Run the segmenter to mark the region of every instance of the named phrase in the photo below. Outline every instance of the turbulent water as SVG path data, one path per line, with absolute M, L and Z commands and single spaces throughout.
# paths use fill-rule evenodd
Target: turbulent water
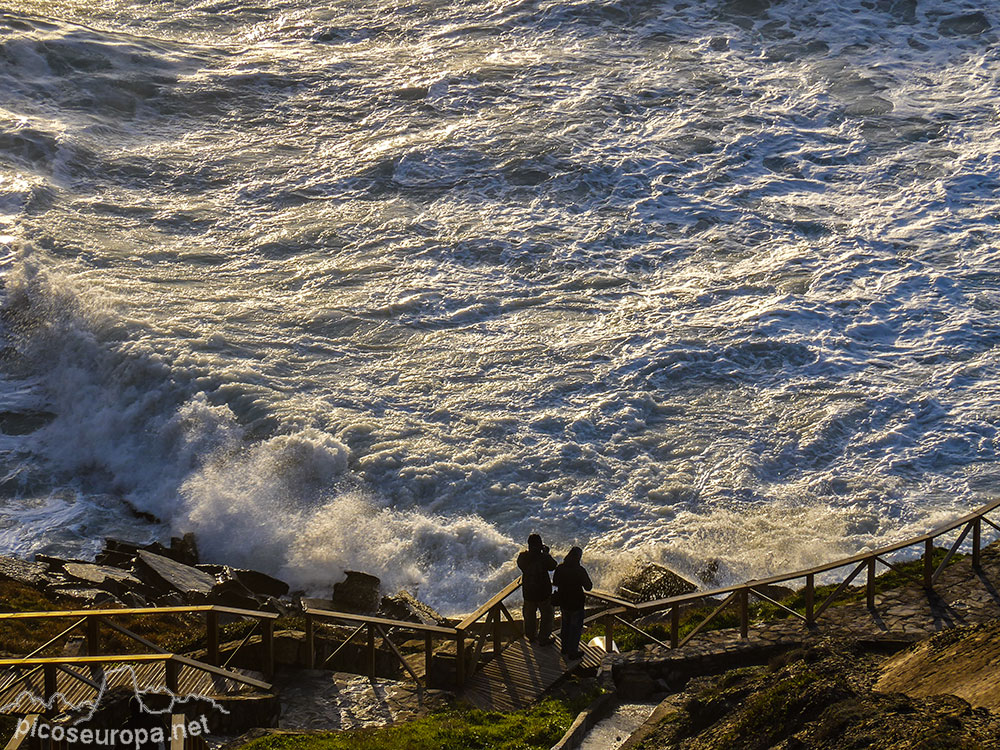
M 0 364 L 0 551 L 88 554 L 108 535 L 147 539 L 193 530 L 207 559 L 267 569 L 311 590 L 327 588 L 346 569 L 367 570 L 452 612 L 473 605 L 513 575 L 512 555 L 535 529 L 559 550 L 578 542 L 602 582 L 636 559 L 663 560 L 691 574 L 715 560 L 727 581 L 821 561 L 923 530 L 979 503 L 997 484 L 1000 315 L 998 6 L 959 0 L 381 0 L 212 0 L 0 0 L 0 235 L 3 355 Z

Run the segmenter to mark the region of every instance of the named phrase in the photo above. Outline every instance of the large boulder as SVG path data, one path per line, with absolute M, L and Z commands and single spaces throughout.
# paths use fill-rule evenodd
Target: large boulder
M 379 614 L 389 619 L 419 623 L 426 625 L 449 626 L 448 620 L 430 606 L 418 600 L 407 591 L 401 590 L 396 595 L 383 597 L 379 610 Z
M 697 590 L 697 586 L 682 576 L 659 564 L 651 563 L 638 566 L 621 579 L 616 590 L 616 595 L 634 603 L 639 603 L 689 594 Z
M 380 601 L 380 579 L 372 575 L 355 571 L 346 571 L 346 576 L 344 580 L 335 584 L 331 602 L 334 609 L 338 611 L 361 614 L 373 614 L 378 610 Z
M 216 578 L 191 566 L 183 564 L 164 556 L 141 550 L 136 557 L 135 573 L 141 580 L 156 589 L 165 593 L 175 592 L 188 599 L 202 601 L 207 600 L 216 584 Z
M 940 34 L 947 36 L 973 36 L 981 34 L 991 29 L 991 25 L 986 15 L 980 11 L 972 13 L 948 17 L 939 24 L 938 30 Z
M 229 580 L 236 580 L 255 595 L 261 597 L 274 597 L 279 598 L 286 595 L 289 590 L 289 585 L 283 581 L 261 572 L 255 570 L 235 568 L 225 565 L 204 564 L 195 566 L 200 570 L 213 575 L 219 583 Z

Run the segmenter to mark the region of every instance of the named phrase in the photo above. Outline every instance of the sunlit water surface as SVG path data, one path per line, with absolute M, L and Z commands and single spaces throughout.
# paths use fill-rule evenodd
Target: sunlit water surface
M 0 551 L 92 554 L 105 534 L 150 540 L 193 529 L 207 559 L 265 568 L 304 588 L 324 589 L 347 569 L 369 570 L 451 612 L 478 601 L 513 576 L 512 557 L 528 532 L 538 529 L 557 550 L 580 543 L 599 583 L 636 559 L 662 560 L 691 575 L 716 560 L 723 581 L 810 564 L 922 531 L 975 505 L 997 485 L 1000 311 L 998 40 L 1000 10 L 964 0 L 815 0 L 328 2 L 0 0 L 0 242 L 2 297 Z

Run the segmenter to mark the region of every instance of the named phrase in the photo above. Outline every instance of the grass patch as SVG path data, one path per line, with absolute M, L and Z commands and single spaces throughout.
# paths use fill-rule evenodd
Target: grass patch
M 388 748 L 413 750 L 546 750 L 556 743 L 569 727 L 578 712 L 590 704 L 597 694 L 592 690 L 568 699 L 548 698 L 525 710 L 510 713 L 492 712 L 463 707 L 456 707 L 405 723 L 385 727 L 315 734 L 279 734 L 262 737 L 241 746 L 240 750 L 384 750 Z
M 922 582 L 924 562 L 920 559 L 894 564 L 897 570 L 888 569 L 876 577 L 875 592 L 879 594 Z M 707 618 L 719 604 L 714 603 L 691 609 L 681 614 L 679 625 L 679 636 L 681 640 Z M 786 619 L 792 616 L 782 608 L 765 601 L 751 601 L 749 608 L 751 622 Z M 622 652 L 634 650 L 654 642 L 649 638 L 619 625 L 615 629 L 615 642 Z M 728 607 L 703 628 L 703 632 L 739 627 L 738 605 L 733 601 Z M 831 603 L 831 607 L 841 606 L 865 600 L 867 587 L 863 584 L 849 587 Z M 666 620 L 641 627 L 659 641 L 670 643 L 670 621 Z M 805 588 L 779 600 L 781 604 L 804 614 L 805 608 Z M 835 591 L 839 584 L 834 583 L 815 587 L 814 601 L 817 608 Z M 593 625 L 584 632 L 583 642 L 604 634 L 604 625 Z M 947 548 L 936 547 L 933 552 L 932 560 L 936 570 L 947 553 Z M 957 552 L 949 562 L 949 566 L 968 556 Z M 863 571 L 856 580 L 864 581 Z M 663 612 L 665 619 L 669 616 L 668 610 Z

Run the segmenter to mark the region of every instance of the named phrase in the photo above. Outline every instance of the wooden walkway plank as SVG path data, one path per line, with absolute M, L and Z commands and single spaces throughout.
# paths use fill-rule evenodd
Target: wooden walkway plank
M 534 644 L 522 639 L 513 642 L 476 672 L 467 682 L 463 695 L 464 700 L 484 710 L 500 710 L 509 711 L 527 707 L 553 686 L 579 666 L 594 667 L 600 664 L 604 654 L 603 650 L 580 645 L 585 658 L 568 662 L 560 652 L 560 642 L 557 636 L 552 644 L 545 646 Z

